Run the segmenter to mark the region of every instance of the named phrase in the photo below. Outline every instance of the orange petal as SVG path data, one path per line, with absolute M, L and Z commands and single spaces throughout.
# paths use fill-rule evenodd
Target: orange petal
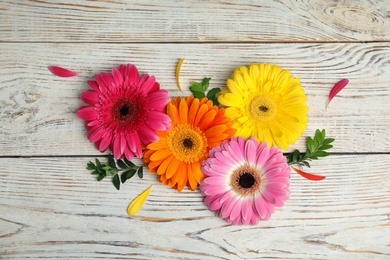
M 176 106 L 172 104 L 172 102 L 168 104 L 167 109 L 167 113 L 169 117 L 170 117 L 172 121 L 172 125 L 175 125 L 180 124 L 180 121 L 177 108 Z
M 192 164 L 188 164 L 188 178 L 189 188 L 193 191 L 197 188 L 197 184 L 198 184 L 196 179 L 195 176 L 196 173 L 194 169 L 193 170 L 193 166 Z
M 319 181 L 325 179 L 325 176 L 316 175 L 302 171 L 294 167 L 292 167 L 295 171 L 303 177 L 307 179 L 315 181 Z
M 160 141 L 152 143 L 147 146 L 148 149 L 154 150 L 158 150 L 168 148 L 168 146 L 165 139 L 164 142 L 161 138 Z
M 168 166 L 166 171 L 166 175 L 165 173 L 167 179 L 169 179 L 175 174 L 176 174 L 180 164 L 180 161 L 175 158 L 173 158 L 173 159 Z
M 194 123 L 195 126 L 198 126 L 199 123 L 202 118 L 206 113 L 208 110 L 208 106 L 206 104 L 202 104 L 204 105 L 201 105 L 196 115 L 196 117 Z
M 181 122 L 182 123 L 187 123 L 188 110 L 188 106 L 186 101 L 184 100 L 186 99 L 181 99 L 179 106 L 179 114 Z
M 153 161 L 157 161 L 162 160 L 166 158 L 171 154 L 171 150 L 167 148 L 168 149 L 162 149 L 158 150 L 150 156 L 150 160 Z
M 194 99 L 190 107 L 188 115 L 188 122 L 189 124 L 194 125 L 195 118 L 198 110 L 199 110 L 199 101 L 200 103 L 199 99 L 195 98 L 197 99 Z
M 208 138 L 220 135 L 222 133 L 226 130 L 227 126 L 225 125 L 217 125 L 215 126 L 214 126 L 208 129 L 204 132 L 207 138 Z
M 203 118 L 199 124 L 198 127 L 203 131 L 208 128 L 213 121 L 217 112 L 214 110 L 209 110 L 203 117 Z
M 170 163 L 174 158 L 174 157 L 175 156 L 171 155 L 163 161 L 157 170 L 157 174 L 161 175 L 165 175 L 165 174 Z

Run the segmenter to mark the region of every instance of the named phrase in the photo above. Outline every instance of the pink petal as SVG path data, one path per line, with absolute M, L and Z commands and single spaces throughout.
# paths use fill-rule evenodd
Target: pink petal
M 115 158 L 116 159 L 120 159 L 122 157 L 120 141 L 120 136 L 118 135 L 114 137 L 114 140 L 112 148 L 113 154 Z
M 85 90 L 81 95 L 81 97 L 82 101 L 88 104 L 92 105 L 97 104 L 99 99 L 99 95 L 96 91 L 90 90 Z
M 221 214 L 222 218 L 229 218 L 230 215 L 234 206 L 237 202 L 238 200 L 233 195 L 229 194 L 227 199 L 224 202 L 220 201 L 222 204 L 221 210 Z
M 76 114 L 76 116 L 83 120 L 90 121 L 97 119 L 99 117 L 99 113 L 96 111 L 94 107 L 90 106 L 81 106 Z
M 145 126 L 138 132 L 140 139 L 141 140 L 143 144 L 147 145 L 153 142 L 155 142 L 159 140 L 157 133 L 149 128 Z
M 124 85 L 127 86 L 134 87 L 138 86 L 140 79 L 139 71 L 138 70 L 135 65 L 131 64 L 128 64 L 125 68 L 124 72 L 122 73 L 124 78 Z
M 349 80 L 347 79 L 342 79 L 342 80 L 335 84 L 335 85 L 332 89 L 329 94 L 327 103 L 326 108 L 328 108 L 329 104 L 334 97 L 349 83 Z
M 253 202 L 252 199 L 246 199 L 244 202 L 243 200 L 241 212 L 242 220 L 243 224 L 247 225 L 248 224 L 252 221 L 251 220 L 253 212 L 252 206 Z
M 130 149 L 138 158 L 141 158 L 142 156 L 142 149 L 139 137 L 136 131 L 128 136 L 127 137 L 127 142 Z
M 248 163 L 254 165 L 256 164 L 256 158 L 257 142 L 251 139 L 248 139 L 245 145 L 245 156 Z
M 156 81 L 154 76 L 150 76 L 141 86 L 142 90 L 143 88 L 144 93 L 148 93 L 151 92 L 152 88 L 153 88 Z
M 101 93 L 99 86 L 96 81 L 90 80 L 87 81 L 91 88 L 95 90 L 96 92 Z
M 234 221 L 236 219 L 240 217 L 241 217 L 241 211 L 243 202 L 242 199 L 237 199 L 237 201 L 232 209 L 230 216 L 229 215 L 230 220 Z
M 215 211 L 219 210 L 221 208 L 222 204 L 220 202 L 219 197 L 220 199 L 219 195 L 215 196 L 207 196 L 205 199 L 205 204 L 209 206 L 210 210 Z
M 55 75 L 61 77 L 73 77 L 78 75 L 78 73 L 58 66 L 49 66 L 48 68 L 50 72 L 51 72 Z
M 93 128 L 88 132 L 88 138 L 90 141 L 90 142 L 94 143 L 101 139 L 105 133 L 105 130 L 99 126 L 97 126 Z
M 121 87 L 123 83 L 123 77 L 119 70 L 117 68 L 113 68 L 112 70 L 112 74 L 115 86 L 117 87 Z
M 99 145 L 99 148 L 98 148 L 100 152 L 105 152 L 108 148 L 111 142 L 111 138 L 110 134 L 106 133 L 103 137 Z

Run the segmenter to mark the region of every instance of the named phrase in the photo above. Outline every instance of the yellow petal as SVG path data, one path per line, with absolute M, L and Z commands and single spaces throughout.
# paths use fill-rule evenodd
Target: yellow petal
M 180 70 L 182 65 L 184 61 L 184 58 L 182 58 L 177 65 L 176 70 L 176 80 L 179 90 L 182 91 L 182 89 L 180 83 L 179 76 L 180 78 Z
M 153 185 L 150 186 L 150 187 L 143 192 L 131 202 L 132 203 L 128 206 L 127 213 L 132 216 L 136 215 L 141 209 L 146 201 L 152 189 Z

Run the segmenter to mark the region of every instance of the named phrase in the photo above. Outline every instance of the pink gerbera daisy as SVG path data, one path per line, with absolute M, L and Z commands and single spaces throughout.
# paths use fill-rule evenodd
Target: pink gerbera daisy
M 200 185 L 200 189 L 205 198 L 205 202 L 212 211 L 216 211 L 219 217 L 223 218 L 228 222 L 234 224 L 256 224 L 261 220 L 268 220 L 273 212 L 275 207 L 280 207 L 284 205 L 284 201 L 288 199 L 289 195 L 289 178 L 291 171 L 282 153 L 273 146 L 269 148 L 266 142 L 259 144 L 254 137 L 248 140 L 241 137 L 237 138 L 233 137 L 230 141 L 226 141 L 219 146 L 212 149 L 209 153 L 210 157 L 202 163 L 202 167 L 203 171 L 206 176 Z
M 105 72 L 95 75 L 95 81 L 91 80 L 87 83 L 93 88 L 82 93 L 81 99 L 90 106 L 82 106 L 77 113 L 78 117 L 86 121 L 86 128 L 88 131 L 88 139 L 95 144 L 102 153 L 110 147 L 116 159 L 122 158 L 124 155 L 127 159 L 131 159 L 135 156 L 142 157 L 142 148 L 150 143 L 158 141 L 157 130 L 164 131 L 170 128 L 170 119 L 164 112 L 165 107 L 170 100 L 167 90 L 160 90 L 160 86 L 154 77 L 146 74 L 140 77 L 137 67 L 129 63 L 129 65 L 120 65 L 119 68 L 113 68 L 111 74 Z

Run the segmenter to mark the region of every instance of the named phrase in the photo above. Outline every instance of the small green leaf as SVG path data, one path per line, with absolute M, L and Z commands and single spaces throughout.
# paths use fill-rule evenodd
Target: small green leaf
M 201 84 L 196 82 L 194 82 L 190 83 L 193 85 L 190 86 L 190 90 L 193 92 L 204 92 Z
M 324 144 L 322 145 L 317 149 L 320 150 L 327 150 L 334 147 L 332 146 L 334 145 Z
M 99 173 L 100 171 L 100 173 L 104 172 L 104 171 L 100 162 L 97 158 L 95 159 L 96 163 L 96 167 Z
M 300 154 L 299 150 L 295 150 L 293 153 L 293 157 L 292 160 L 293 162 L 297 162 L 300 155 Z
M 112 156 L 114 155 L 109 154 L 108 157 L 108 165 L 112 168 L 116 169 L 117 168 L 114 157 Z
M 99 174 L 98 178 L 97 176 L 97 181 L 100 181 L 106 177 L 104 174 Z
M 325 157 L 329 155 L 329 153 L 324 151 L 319 151 L 321 150 L 317 151 L 316 151 L 313 156 L 318 157 Z
M 208 89 L 211 78 L 209 78 L 205 77 L 202 81 L 202 87 L 204 93 L 207 89 Z
M 213 97 L 214 97 L 220 92 L 220 88 L 214 88 L 210 90 L 207 95 L 207 98 L 210 99 Z
M 131 178 L 135 175 L 136 171 L 135 169 L 129 169 L 131 170 L 124 171 L 121 176 L 121 182 L 123 183 L 127 182 L 125 181 Z
M 308 137 L 307 140 L 307 147 L 310 152 L 312 152 L 316 150 L 316 144 L 314 140 L 310 137 Z
M 141 167 L 143 166 L 139 167 L 137 173 L 139 178 L 143 178 L 143 167 Z
M 118 191 L 120 188 L 120 184 L 119 175 L 117 174 L 115 175 L 114 176 L 112 180 L 113 184 Z
M 87 163 L 87 168 L 85 169 L 90 170 L 96 170 L 96 166 L 90 161 L 91 162 Z
M 93 171 L 90 173 L 94 175 L 99 174 L 96 170 L 94 171 Z
M 122 169 L 127 169 L 128 167 L 123 161 L 119 159 L 118 161 L 117 159 L 117 162 L 118 166 Z
M 205 97 L 205 95 L 203 93 L 199 92 L 193 92 L 193 94 L 195 98 L 199 98 L 200 99 Z
M 124 162 L 130 167 L 135 167 L 136 165 L 132 162 L 126 158 L 123 158 Z
M 329 144 L 335 141 L 335 139 L 333 138 L 327 138 L 322 142 L 323 146 L 325 144 Z

